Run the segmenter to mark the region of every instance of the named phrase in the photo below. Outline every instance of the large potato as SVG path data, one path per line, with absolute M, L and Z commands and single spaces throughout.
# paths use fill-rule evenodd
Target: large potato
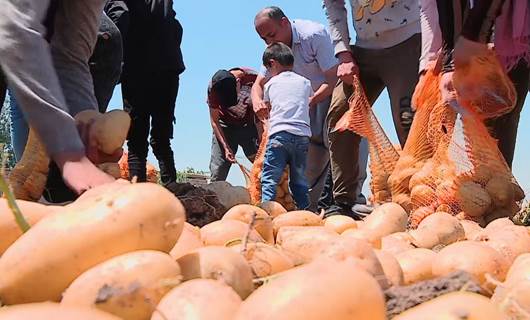
M 185 219 L 185 211 L 179 200 L 171 193 L 161 186 L 150 183 L 127 184 L 117 183 L 114 189 L 108 189 L 106 194 L 94 195 L 91 199 L 71 204 L 59 212 L 43 219 L 20 238 L 6 251 L 0 260 L 0 300 L 6 304 L 13 304 L 44 301 L 58 301 L 62 293 L 75 278 L 93 266 L 115 256 L 132 251 L 146 249 L 169 252 L 179 238 Z

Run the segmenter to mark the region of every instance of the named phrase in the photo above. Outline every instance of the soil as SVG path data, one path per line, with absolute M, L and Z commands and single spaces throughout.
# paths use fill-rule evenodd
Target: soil
M 200 227 L 214 221 L 220 220 L 227 210 L 219 201 L 217 195 L 212 191 L 207 190 L 189 183 L 177 183 L 172 190 L 175 195 L 182 203 L 186 210 L 186 221 L 191 224 Z
M 421 282 L 406 286 L 397 286 L 386 289 L 385 294 L 387 309 L 387 316 L 390 319 L 407 310 L 422 303 L 433 299 L 444 294 L 456 291 L 465 291 L 479 293 L 484 293 L 479 284 L 471 275 L 465 272 L 459 271 L 447 276 Z

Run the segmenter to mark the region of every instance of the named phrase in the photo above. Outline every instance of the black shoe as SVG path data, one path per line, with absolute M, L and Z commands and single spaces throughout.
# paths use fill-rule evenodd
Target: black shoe
M 333 204 L 326 210 L 324 214 L 324 218 L 325 218 L 336 215 L 343 215 L 348 216 L 358 221 L 363 219 L 363 217 L 352 210 L 352 206 L 344 204 Z

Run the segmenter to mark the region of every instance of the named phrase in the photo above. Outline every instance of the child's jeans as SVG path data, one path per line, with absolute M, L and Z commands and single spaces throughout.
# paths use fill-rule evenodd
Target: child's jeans
M 290 176 L 289 179 L 289 186 L 296 204 L 299 209 L 305 209 L 309 206 L 308 185 L 307 179 L 305 173 L 309 143 L 309 137 L 295 135 L 285 131 L 281 131 L 272 135 L 268 141 L 265 154 L 261 181 L 262 187 L 262 202 L 276 200 L 276 190 L 287 165 L 289 165 Z

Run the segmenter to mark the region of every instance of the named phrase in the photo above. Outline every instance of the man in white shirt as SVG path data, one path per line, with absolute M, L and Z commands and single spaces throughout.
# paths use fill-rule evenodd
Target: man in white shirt
M 298 74 L 310 80 L 314 93 L 309 102 L 310 109 L 311 139 L 308 156 L 308 164 L 306 173 L 309 184 L 310 200 L 309 210 L 316 211 L 320 195 L 321 196 L 329 169 L 329 155 L 325 120 L 331 100 L 331 95 L 337 80 L 336 72 L 337 60 L 334 55 L 331 37 L 324 26 L 315 22 L 304 20 L 289 20 L 279 7 L 267 7 L 257 14 L 255 20 L 256 31 L 267 44 L 280 42 L 291 48 L 294 58 L 293 72 Z M 252 99 L 254 110 L 258 118 L 262 120 L 267 113 L 267 106 L 263 99 L 264 85 L 271 76 L 263 66 L 252 88 Z

